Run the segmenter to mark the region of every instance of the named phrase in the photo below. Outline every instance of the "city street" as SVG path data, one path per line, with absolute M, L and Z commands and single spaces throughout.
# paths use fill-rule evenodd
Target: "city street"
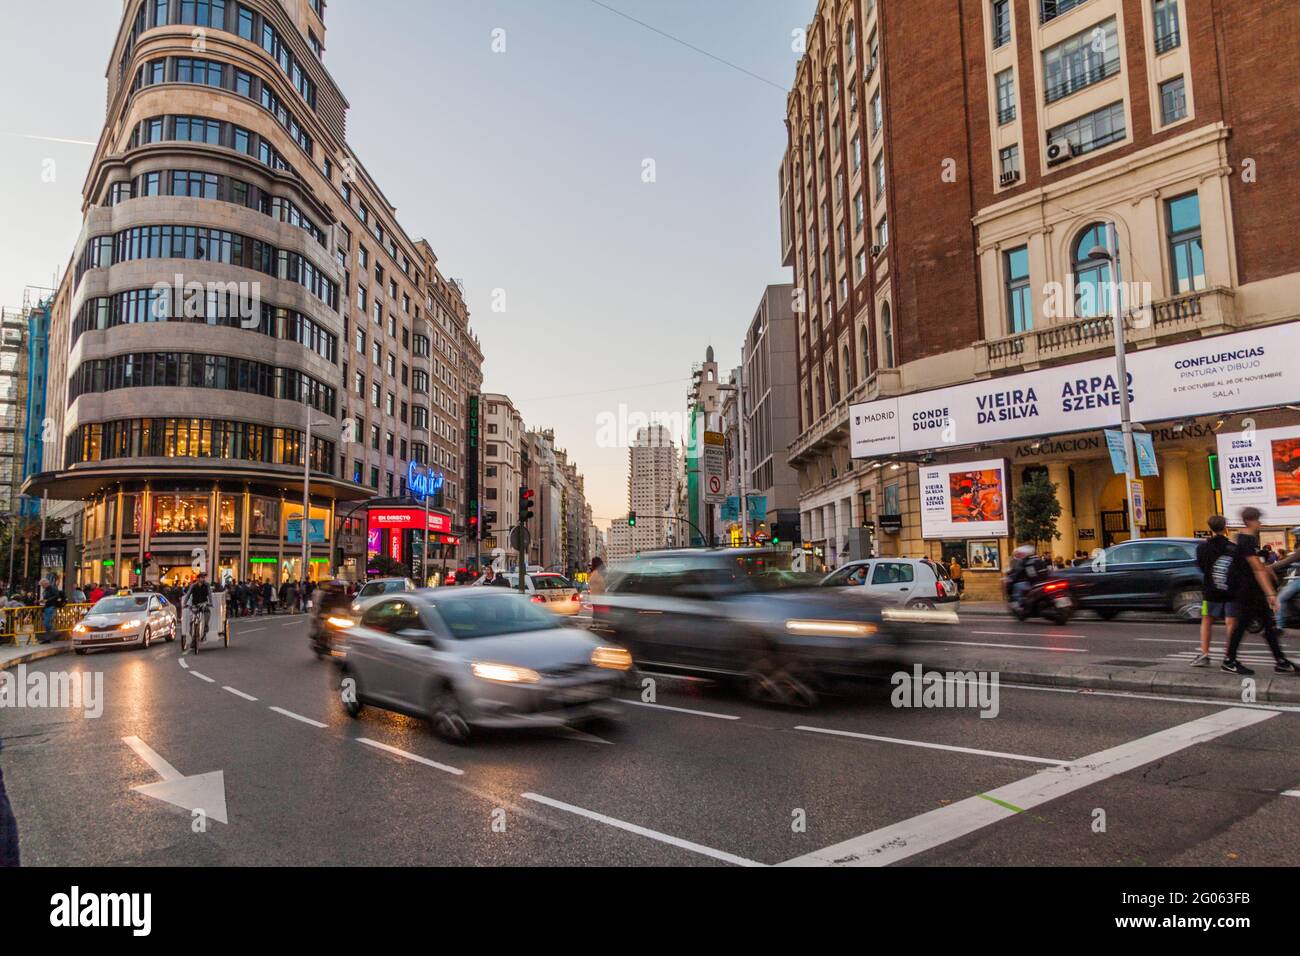
M 1002 687 L 996 718 L 980 718 L 978 710 L 893 708 L 887 684 L 845 689 L 808 711 L 765 709 L 706 682 L 658 681 L 653 706 L 628 690 L 621 722 L 578 730 L 495 733 L 458 748 L 434 738 L 424 722 L 369 708 L 356 720 L 346 717 L 337 699 L 337 671 L 309 652 L 303 616 L 237 620 L 232 645 L 181 658 L 178 645 L 50 658 L 28 665 L 29 672 L 103 672 L 104 710 L 98 719 L 52 708 L 7 710 L 2 761 L 27 865 L 328 865 L 332 864 L 855 865 L 1260 865 L 1293 863 L 1300 822 L 1300 707 L 1063 691 L 1046 687 Z M 961 640 L 1025 646 L 1037 639 L 1095 654 L 1159 659 L 1184 652 L 1196 636 L 1187 625 L 1013 626 L 992 618 L 963 626 Z M 205 827 L 164 797 L 206 813 Z

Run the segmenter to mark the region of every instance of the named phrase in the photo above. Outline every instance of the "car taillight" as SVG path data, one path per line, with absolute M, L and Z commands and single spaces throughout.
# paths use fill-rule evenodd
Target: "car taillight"
M 535 594 L 530 597 L 530 600 L 534 603 L 545 603 L 545 598 L 539 594 Z
M 943 599 L 946 595 L 942 580 L 936 579 L 936 597 Z
M 609 606 L 603 605 L 596 605 L 594 604 L 591 606 L 593 614 L 603 614 L 609 612 Z
M 571 597 L 571 601 L 580 602 L 581 599 L 579 594 L 576 591 Z
M 1055 592 L 1064 589 L 1069 585 L 1064 581 L 1048 582 L 1044 587 L 1044 590 L 1048 592 Z

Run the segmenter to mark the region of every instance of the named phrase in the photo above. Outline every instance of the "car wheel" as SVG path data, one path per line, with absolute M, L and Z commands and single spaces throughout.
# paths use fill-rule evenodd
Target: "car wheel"
M 1120 612 L 1112 609 L 1097 609 L 1096 612 L 1099 618 L 1106 621 L 1114 620 Z
M 444 682 L 435 686 L 431 691 L 427 718 L 434 733 L 443 739 L 456 744 L 464 744 L 468 742 L 471 731 L 454 690 L 448 683 Z
M 1203 591 L 1195 589 L 1188 589 L 1175 593 L 1171 603 L 1171 610 L 1180 620 L 1189 621 L 1199 621 L 1203 603 Z
M 817 703 L 817 692 L 796 673 L 771 657 L 764 657 L 751 666 L 745 675 L 745 689 L 748 696 L 759 703 L 771 706 L 798 708 L 809 708 Z
M 932 610 L 936 606 L 934 600 L 924 599 L 919 599 L 911 601 L 907 605 L 908 608 L 922 610 Z
M 84 655 L 88 652 L 85 648 L 74 648 L 74 653 L 78 655 Z
M 346 714 L 350 717 L 355 718 L 359 717 L 364 707 L 360 691 L 360 685 L 353 672 L 345 670 L 341 675 L 340 690 L 340 701 Z

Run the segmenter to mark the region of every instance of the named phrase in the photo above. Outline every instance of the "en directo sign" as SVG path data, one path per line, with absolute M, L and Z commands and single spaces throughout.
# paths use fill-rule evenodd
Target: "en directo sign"
M 424 510 L 420 508 L 379 508 L 370 510 L 368 516 L 368 529 L 385 528 L 404 530 L 409 528 L 417 530 L 424 526 Z M 433 511 L 428 511 L 427 531 L 449 533 L 451 529 L 451 516 Z

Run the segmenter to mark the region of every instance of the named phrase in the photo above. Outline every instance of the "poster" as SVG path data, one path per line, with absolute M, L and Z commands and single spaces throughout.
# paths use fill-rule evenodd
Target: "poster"
M 851 455 L 860 458 L 1108 428 L 1119 425 L 1121 396 L 1114 359 L 1108 357 L 993 378 L 854 405 L 849 410 Z M 1294 356 L 1300 353 L 1300 321 L 1129 353 L 1127 389 L 1133 422 L 1152 422 L 1246 409 L 1276 407 L 1295 401 Z
M 975 538 L 1006 537 L 1008 533 L 1008 506 L 1005 482 L 1006 470 L 1005 461 L 997 460 L 922 466 L 920 470 L 922 538 Z
M 1225 514 L 1231 525 L 1240 526 L 1240 510 L 1247 506 L 1256 506 L 1263 512 L 1262 523 L 1267 526 L 1300 525 L 1300 426 L 1284 427 L 1218 435 L 1219 462 Z

